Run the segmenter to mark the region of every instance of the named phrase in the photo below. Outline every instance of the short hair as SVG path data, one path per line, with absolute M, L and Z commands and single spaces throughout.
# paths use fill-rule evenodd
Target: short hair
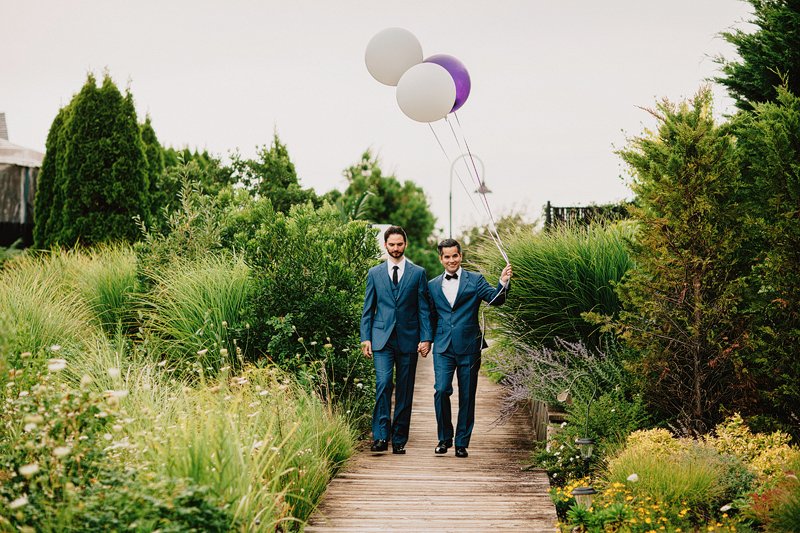
M 403 237 L 405 243 L 407 243 L 407 235 L 405 231 L 402 227 L 398 226 L 390 226 L 384 233 L 384 242 L 386 243 L 391 235 L 398 234 Z
M 442 240 L 437 247 L 440 258 L 443 254 L 443 248 L 457 247 L 459 255 L 462 252 L 460 243 L 454 239 L 450 238 Z

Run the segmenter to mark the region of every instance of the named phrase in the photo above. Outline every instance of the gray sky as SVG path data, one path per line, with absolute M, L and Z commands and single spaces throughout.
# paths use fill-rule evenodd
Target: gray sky
M 358 160 L 364 149 L 371 148 L 380 156 L 384 171 L 423 186 L 442 230 L 447 233 L 450 165 L 427 125 L 411 121 L 397 107 L 394 88 L 377 83 L 365 69 L 364 52 L 370 37 L 392 25 L 406 28 L 419 38 L 425 57 L 439 53 L 454 55 L 466 65 L 472 80 L 471 96 L 458 113 L 468 146 L 484 163 L 489 202 L 496 217 L 516 210 L 535 220 L 548 200 L 559 206 L 616 201 L 631 196 L 622 176 L 627 172 L 613 151 L 655 121 L 637 106 L 651 107 L 661 97 L 677 100 L 692 96 L 718 69 L 713 56 L 735 57 L 735 51 L 717 35 L 750 19 L 750 4 L 737 0 L 629 0 L 585 1 L 501 0 L 487 1 L 271 0 L 249 1 L 165 0 L 0 0 L 0 111 L 6 112 L 11 142 L 42 151 L 53 116 L 80 89 L 90 71 L 101 77 L 105 68 L 121 88 L 130 85 L 141 121 L 148 112 L 162 145 L 207 149 L 223 157 L 236 147 L 246 156 L 253 156 L 257 146 L 270 143 L 275 127 L 294 161 L 302 185 L 323 192 L 346 187 L 341 171 Z M 476 210 L 456 177 L 453 186 L 454 229 L 487 221 L 484 213 Z M 460 153 L 445 122 L 433 124 L 452 159 Z M 721 88 L 715 87 L 717 115 L 733 111 L 732 103 Z M 462 165 L 461 178 L 470 185 Z

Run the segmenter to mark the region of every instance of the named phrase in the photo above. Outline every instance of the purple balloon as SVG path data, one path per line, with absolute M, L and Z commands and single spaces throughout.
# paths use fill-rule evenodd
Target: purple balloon
M 444 54 L 438 54 L 426 58 L 424 62 L 434 63 L 439 65 L 446 69 L 453 79 L 456 89 L 456 97 L 454 105 L 450 112 L 458 110 L 466 101 L 470 93 L 471 83 L 469 73 L 461 61 L 452 56 Z

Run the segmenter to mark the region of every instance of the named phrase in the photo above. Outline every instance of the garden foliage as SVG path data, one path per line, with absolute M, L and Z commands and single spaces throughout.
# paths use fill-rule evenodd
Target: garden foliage
M 636 265 L 620 287 L 625 309 L 618 321 L 628 344 L 642 354 L 636 371 L 641 377 L 641 386 L 659 418 L 670 420 L 697 434 L 705 433 L 724 416 L 720 406 L 733 406 L 747 391 L 747 382 L 740 379 L 738 363 L 748 338 L 747 320 L 741 313 L 744 291 L 742 278 L 749 273 L 750 264 L 741 222 L 739 156 L 730 129 L 716 125 L 712 113 L 710 89 L 702 89 L 692 101 L 676 105 L 664 100 L 652 113 L 658 120 L 658 129 L 630 141 L 629 147 L 619 153 L 634 173 L 632 188 L 637 195 L 638 206 L 632 210 L 639 223 L 632 248 L 632 258 Z
M 557 339 L 573 342 L 582 342 L 593 348 L 600 347 L 601 326 L 586 318 L 588 313 L 615 316 L 622 308 L 614 287 L 633 265 L 625 241 L 633 232 L 632 226 L 624 222 L 610 225 L 595 225 L 584 228 L 564 226 L 540 233 L 518 232 L 504 237 L 504 246 L 509 257 L 513 258 L 514 275 L 513 286 L 504 305 L 490 309 L 497 332 L 512 345 L 532 348 L 542 346 L 552 348 L 557 346 Z M 483 241 L 472 253 L 471 258 L 489 276 L 496 275 L 506 263 L 492 242 Z

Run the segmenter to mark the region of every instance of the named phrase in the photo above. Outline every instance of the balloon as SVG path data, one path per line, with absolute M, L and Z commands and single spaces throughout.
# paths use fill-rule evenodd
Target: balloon
M 455 103 L 451 111 L 456 111 L 465 103 L 469 95 L 471 87 L 471 82 L 469 74 L 462 62 L 456 58 L 452 56 L 444 54 L 438 54 L 427 58 L 424 62 L 438 64 L 447 70 L 451 76 L 456 86 L 456 94 Z
M 453 107 L 456 95 L 456 88 L 452 78 L 446 69 L 435 63 L 420 63 L 408 69 L 398 82 L 396 92 L 397 102 L 403 112 L 412 119 L 421 122 L 432 122 L 445 117 Z
M 395 87 L 402 75 L 411 67 L 422 62 L 422 48 L 416 37 L 406 29 L 393 27 L 385 29 L 374 36 L 369 42 L 366 49 L 365 60 L 368 71 L 378 82 Z

